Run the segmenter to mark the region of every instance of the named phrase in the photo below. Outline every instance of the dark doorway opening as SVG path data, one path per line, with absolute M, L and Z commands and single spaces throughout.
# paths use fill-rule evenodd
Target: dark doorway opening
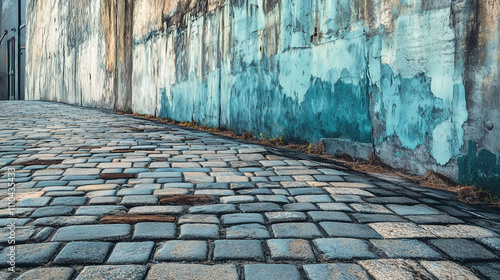
M 8 92 L 9 100 L 17 100 L 19 96 L 16 96 L 15 74 L 15 38 L 13 38 L 7 41 L 8 63 Z
M 18 69 L 18 99 L 20 100 L 24 100 L 25 98 L 25 64 L 26 38 L 26 29 L 24 24 L 20 27 L 19 34 L 19 39 L 18 44 L 19 42 L 18 61 L 19 64 Z

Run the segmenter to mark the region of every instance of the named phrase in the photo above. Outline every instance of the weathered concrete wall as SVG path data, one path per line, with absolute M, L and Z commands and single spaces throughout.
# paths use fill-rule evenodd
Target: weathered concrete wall
M 30 99 L 56 100 L 62 102 L 111 109 L 115 108 L 122 109 L 130 108 L 131 42 L 126 43 L 125 32 L 126 28 L 131 28 L 131 1 L 101 0 L 68 1 L 60 0 L 29 0 L 27 6 L 27 39 L 29 43 L 27 65 L 27 93 Z M 118 29 L 123 34 L 117 34 Z
M 31 99 L 56 100 L 61 102 L 106 108 L 110 108 L 114 102 L 114 75 L 107 72 L 111 60 L 107 56 L 111 47 L 107 44 L 105 34 L 110 32 L 102 22 L 103 14 L 109 11 L 105 5 L 106 1 L 95 0 L 77 1 L 51 0 L 32 0 L 28 2 L 27 15 L 27 35 L 29 43 L 27 67 L 28 94 Z
M 494 191 L 495 195 L 500 195 L 500 57 L 500 2 L 495 0 L 478 1 L 476 9 L 471 9 L 468 24 L 467 37 L 462 43 L 465 50 L 464 60 L 466 65 L 463 73 L 468 119 L 463 126 L 465 133 L 464 137 L 467 154 L 458 157 L 459 175 L 459 180 L 464 183 L 483 186 Z M 462 20 L 467 21 L 466 16 Z
M 240 132 L 249 131 L 271 137 L 283 135 L 287 139 L 314 142 L 324 138 L 373 145 L 376 155 L 391 165 L 417 173 L 431 169 L 468 183 L 479 183 L 500 193 L 500 151 L 498 122 L 500 118 L 499 78 L 500 50 L 500 2 L 493 0 L 370 0 L 363 1 L 281 0 L 206 0 L 135 0 L 109 6 L 109 0 L 92 0 L 63 5 L 57 0 L 51 0 L 61 12 L 52 14 L 51 22 L 44 13 L 47 4 L 32 0 L 28 9 L 33 15 L 32 36 L 44 31 L 44 37 L 31 38 L 31 47 L 49 43 L 51 48 L 32 50 L 30 82 L 32 98 L 53 99 L 78 104 L 71 96 L 81 94 L 81 104 L 111 108 L 131 108 L 135 111 L 183 121 L 196 121 L 206 125 L 227 127 Z M 51 31 L 57 26 L 66 28 L 72 24 L 88 31 L 88 36 L 61 34 Z M 73 60 L 66 58 L 60 50 L 68 47 L 72 36 L 79 38 Z M 64 83 L 47 74 L 61 65 L 67 66 L 62 72 L 72 73 L 74 78 L 63 76 Z M 80 16 L 78 20 L 67 16 L 76 10 Z M 95 80 L 84 80 L 89 75 L 97 75 Z M 116 13 L 115 22 L 105 20 Z M 132 62 L 122 67 L 119 61 Z
M 283 134 L 288 139 L 316 141 L 324 137 L 346 137 L 355 141 L 371 142 L 371 130 L 366 53 L 366 38 L 362 19 L 350 20 L 354 15 L 348 6 L 326 4 L 321 1 L 200 1 L 136 1 L 134 12 L 134 34 L 133 107 L 135 111 L 149 113 L 180 120 L 193 120 L 210 125 L 218 125 L 232 128 L 238 132 L 250 131 L 271 137 Z

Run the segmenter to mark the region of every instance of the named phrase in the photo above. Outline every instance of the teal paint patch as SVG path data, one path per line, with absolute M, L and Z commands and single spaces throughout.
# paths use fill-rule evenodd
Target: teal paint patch
M 193 121 L 193 96 L 194 95 L 190 94 L 195 86 L 194 84 L 190 84 L 187 82 L 183 82 L 172 86 L 168 94 L 163 88 L 161 91 L 161 104 L 160 117 L 165 118 L 170 118 L 181 122 L 186 121 Z
M 391 67 L 387 65 L 382 65 L 381 74 L 380 90 L 374 91 L 375 99 L 380 103 L 375 108 L 375 114 L 385 125 L 385 130 L 377 141 L 382 142 L 385 138 L 393 136 L 399 137 L 403 147 L 412 150 L 420 145 L 425 143 L 426 138 L 430 138 L 434 129 L 441 123 L 449 118 L 450 114 L 442 99 L 435 97 L 431 91 L 431 78 L 422 73 L 418 74 L 411 78 L 404 78 L 400 75 L 395 75 Z
M 312 78 L 310 87 L 306 93 L 304 102 L 301 106 L 301 112 L 302 116 L 298 121 L 302 130 L 297 136 L 302 135 L 310 135 L 314 136 L 314 141 L 324 138 L 344 138 L 365 143 L 371 143 L 371 121 L 369 113 L 369 98 L 366 83 L 362 80 L 361 87 L 339 80 L 332 86 L 329 82 L 314 78 Z
M 261 67 L 249 67 L 242 73 L 238 75 L 231 89 L 230 112 L 230 119 L 231 127 L 238 133 L 250 131 L 257 135 L 261 133 L 267 137 L 278 137 L 283 134 L 286 139 L 300 141 L 316 142 L 323 138 L 343 138 L 366 143 L 371 143 L 371 122 L 369 112 L 369 97 L 365 86 L 356 86 L 340 80 L 333 84 L 311 76 L 309 87 L 305 94 L 303 102 L 299 102 L 295 99 L 282 93 L 275 72 L 263 73 Z
M 160 105 L 161 105 L 159 113 L 159 117 L 166 118 L 167 118 L 168 114 L 166 105 L 168 101 L 166 89 L 165 88 L 161 88 L 160 91 L 160 97 L 161 95 L 160 101 Z
M 206 75 L 199 91 L 193 93 L 194 101 L 193 116 L 193 120 L 198 123 L 211 127 L 215 127 L 219 126 L 219 103 L 220 95 L 219 91 L 220 75 L 220 71 L 218 68 L 216 71 L 210 72 Z
M 434 158 L 439 164 L 444 165 L 450 161 L 451 159 L 461 155 L 460 151 L 464 143 L 463 139 L 464 131 L 462 126 L 467 119 L 468 116 L 465 101 L 465 91 L 462 84 L 454 84 L 453 89 L 453 99 L 449 110 L 452 117 L 437 126 L 432 133 L 432 144 L 431 153 Z
M 200 82 L 197 77 L 172 85 L 169 95 L 164 87 L 160 90 L 161 96 L 160 102 L 161 106 L 159 117 L 168 118 L 180 121 L 194 121 L 200 124 L 212 127 L 218 126 L 219 114 L 219 71 L 209 73 L 204 81 Z
M 466 155 L 458 158 L 459 175 L 458 180 L 461 184 L 474 185 L 486 189 L 496 196 L 500 195 L 500 155 L 491 153 L 490 151 L 482 149 L 477 152 L 476 149 L 476 143 L 473 141 L 468 141 L 468 151 Z

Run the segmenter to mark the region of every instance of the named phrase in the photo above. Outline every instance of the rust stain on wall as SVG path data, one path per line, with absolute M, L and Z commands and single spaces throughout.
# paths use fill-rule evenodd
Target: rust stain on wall
M 117 3 L 117 67 L 116 71 L 118 81 L 116 90 L 117 92 L 117 98 L 114 105 L 115 109 L 122 110 L 127 110 L 132 107 L 131 103 L 132 97 L 132 41 L 133 31 L 132 27 L 133 7 L 133 0 L 122 0 Z
M 155 31 L 161 30 L 163 26 L 163 11 L 168 4 L 173 1 L 169 0 L 138 0 L 134 2 L 134 10 L 133 23 L 134 37 L 139 38 L 146 37 L 150 32 Z
M 183 1 L 171 0 L 164 0 L 163 8 L 163 12 L 162 10 L 164 16 L 170 16 L 174 14 L 177 10 L 177 8 L 180 2 L 182 2 Z
M 488 47 L 489 44 L 500 44 L 500 40 L 499 35 L 495 36 L 495 33 L 499 33 L 498 29 L 498 22 L 500 22 L 500 3 L 496 0 L 487 0 L 483 1 L 479 1 L 478 14 L 477 20 L 479 25 L 478 34 L 478 45 L 481 49 L 480 58 L 482 63 L 487 57 L 487 51 L 491 51 Z
M 106 47 L 105 46 L 106 64 L 106 69 L 109 74 L 113 73 L 116 68 L 116 17 L 116 4 L 114 0 L 101 0 L 101 20 L 103 33 L 105 37 Z
M 401 14 L 405 13 L 406 7 L 400 5 L 400 0 L 382 0 L 380 4 L 381 6 L 379 10 L 381 11 L 378 16 L 378 20 L 377 20 L 379 24 L 383 24 L 386 28 L 386 33 L 392 33 L 396 27 L 397 23 L 397 17 Z
M 210 12 L 217 9 L 222 6 L 223 6 L 224 2 L 224 0 L 208 0 L 208 3 L 207 12 Z

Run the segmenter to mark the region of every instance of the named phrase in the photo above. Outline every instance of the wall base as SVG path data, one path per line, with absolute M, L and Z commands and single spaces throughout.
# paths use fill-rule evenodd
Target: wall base
M 343 154 L 347 154 L 352 157 L 358 159 L 362 159 L 366 160 L 370 158 L 374 153 L 373 145 L 370 143 L 365 143 L 344 139 L 326 138 L 322 138 L 321 142 L 325 147 L 327 153 L 336 156 L 342 156 Z

